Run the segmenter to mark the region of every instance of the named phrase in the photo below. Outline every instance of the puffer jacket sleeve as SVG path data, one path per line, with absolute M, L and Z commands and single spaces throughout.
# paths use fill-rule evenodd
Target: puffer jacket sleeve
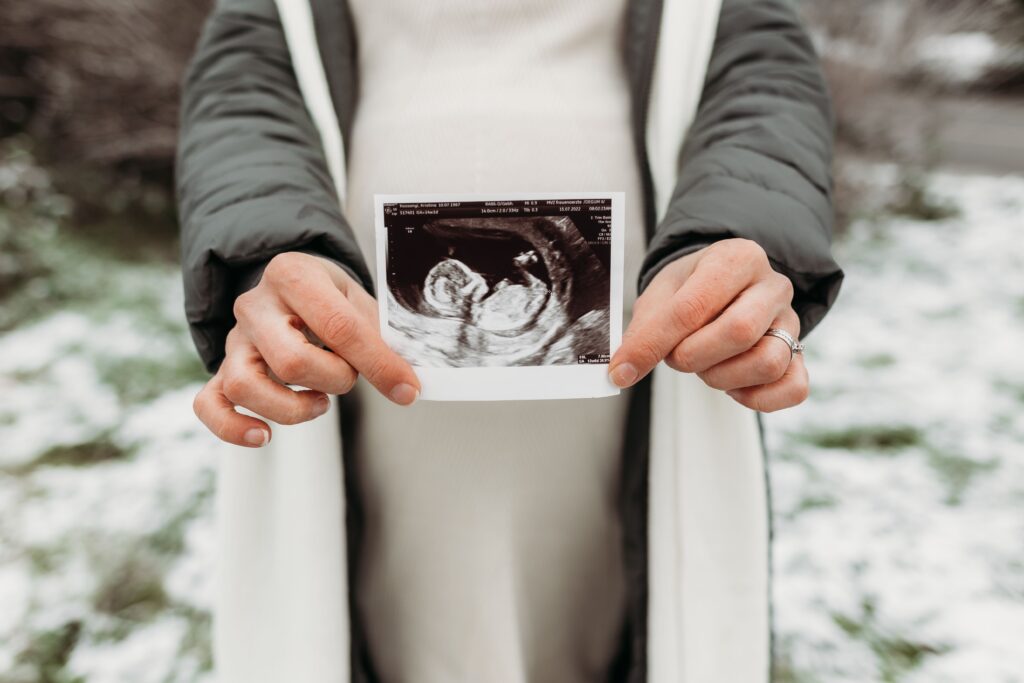
M 225 336 L 234 324 L 233 307 L 235 295 L 253 283 L 270 257 L 286 251 L 301 250 L 325 256 L 343 265 L 371 292 L 370 277 L 353 235 L 342 214 L 318 134 L 301 95 L 273 0 L 220 0 L 208 20 L 185 79 L 176 175 L 181 234 L 186 316 L 199 354 L 208 370 L 214 371 L 223 358 Z
M 801 320 L 801 337 L 807 334 L 820 322 L 836 298 L 844 275 L 830 253 L 833 221 L 831 175 L 833 124 L 830 100 L 815 50 L 789 0 L 723 0 L 721 15 L 701 101 L 679 159 L 680 174 L 665 216 L 656 228 L 641 274 L 641 291 L 661 268 L 680 256 L 722 239 L 736 237 L 755 240 L 766 252 L 774 269 L 789 277 L 795 288 L 793 306 Z

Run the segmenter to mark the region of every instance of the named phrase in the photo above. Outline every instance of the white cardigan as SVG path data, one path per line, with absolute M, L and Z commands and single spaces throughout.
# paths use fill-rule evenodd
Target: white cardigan
M 654 374 L 650 464 L 649 535 L 648 683 L 763 683 L 769 680 L 769 560 L 765 470 L 756 415 L 694 377 L 659 367 Z M 274 426 L 274 440 L 260 451 L 225 446 L 218 473 L 217 510 L 218 522 L 217 593 L 214 618 L 214 649 L 218 683 L 349 683 L 349 617 L 341 445 L 336 404 L 326 416 L 300 426 Z M 716 31 L 721 0 L 665 0 L 646 133 L 659 217 L 663 214 L 676 179 L 678 152 L 697 108 Z M 321 63 L 308 0 L 276 0 L 301 90 L 320 134 L 339 197 L 345 199 L 345 150 Z M 716 435 L 712 444 L 700 439 L 709 432 Z M 687 424 L 704 424 L 701 430 L 687 430 Z

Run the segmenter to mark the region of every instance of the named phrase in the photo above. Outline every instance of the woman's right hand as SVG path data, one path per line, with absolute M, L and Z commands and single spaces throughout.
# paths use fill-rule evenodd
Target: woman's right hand
M 360 373 L 379 391 L 398 405 L 409 405 L 417 399 L 420 384 L 411 366 L 387 346 L 379 334 L 377 303 L 346 271 L 329 260 L 303 253 L 289 252 L 272 258 L 257 286 L 238 297 L 233 308 L 237 322 L 227 337 L 225 358 L 216 375 L 198 392 L 193 407 L 200 420 L 220 439 L 240 446 L 261 447 L 271 439 L 271 429 L 265 421 L 235 411 L 240 406 L 278 424 L 295 424 L 311 420 L 325 413 L 329 407 L 328 394 L 344 394 L 351 390 Z M 307 332 L 323 343 L 327 350 L 311 341 Z M 297 385 L 308 389 L 295 391 L 284 384 Z

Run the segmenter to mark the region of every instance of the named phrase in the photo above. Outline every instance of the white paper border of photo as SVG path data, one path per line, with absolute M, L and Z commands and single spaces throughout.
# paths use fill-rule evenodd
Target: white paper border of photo
M 607 363 L 574 365 L 460 368 L 413 366 L 422 386 L 420 400 L 457 401 L 565 399 L 615 396 L 621 392 L 609 379 Z M 393 331 L 389 324 L 386 288 L 387 284 L 387 231 L 384 221 L 384 204 L 400 203 L 511 201 L 575 199 L 610 199 L 612 204 L 611 216 L 610 307 L 610 353 L 614 354 L 621 344 L 623 305 L 625 193 L 621 192 L 592 192 L 432 194 L 376 194 L 374 198 L 377 270 L 377 294 L 381 333 L 386 343 L 394 345 Z

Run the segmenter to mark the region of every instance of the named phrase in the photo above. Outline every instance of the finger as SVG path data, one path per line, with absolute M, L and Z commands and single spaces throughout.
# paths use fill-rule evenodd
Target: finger
M 197 395 L 193 404 L 194 413 L 212 433 L 223 441 L 240 446 L 256 448 L 264 445 L 270 441 L 271 429 L 266 423 L 256 418 L 241 414 L 235 411 L 235 406 L 224 396 L 220 376 L 218 375 L 209 381 Z
M 275 377 L 285 384 L 295 385 L 330 394 L 345 394 L 351 390 L 357 378 L 357 374 L 350 364 L 332 351 L 321 348 L 310 341 L 303 331 L 306 326 L 298 317 L 268 303 L 259 310 L 250 311 L 245 315 L 260 316 L 260 324 L 250 324 L 245 327 L 246 333 Z
M 677 260 L 668 265 L 655 277 L 650 282 L 634 303 L 633 312 L 633 319 L 636 320 L 651 316 L 659 311 L 663 302 L 671 298 L 682 285 L 693 273 L 697 263 L 688 256 Z
M 760 412 L 772 412 L 797 405 L 805 401 L 809 393 L 809 377 L 801 354 L 796 354 L 782 378 L 773 383 L 733 390 L 727 392 L 733 399 L 747 407 Z
M 755 344 L 748 350 L 725 360 L 697 373 L 704 382 L 713 388 L 724 390 L 728 390 L 771 383 L 781 378 L 790 364 L 793 355 L 787 343 L 775 336 L 767 336 L 762 332 Z M 787 308 L 765 328 L 774 327 L 783 329 L 793 335 L 794 339 L 798 338 L 800 325 L 797 315 L 791 308 Z
M 775 279 L 759 282 L 743 291 L 726 309 L 721 315 L 683 340 L 666 358 L 667 365 L 678 371 L 699 373 L 750 349 L 759 341 L 775 319 L 790 305 L 786 289 Z
M 328 270 L 332 280 L 357 312 L 373 330 L 377 330 L 379 335 L 379 302 L 358 283 L 337 266 Z
M 226 357 L 221 367 L 224 396 L 233 404 L 247 409 L 279 424 L 291 425 L 311 420 L 324 414 L 330 406 L 329 397 L 318 391 L 294 391 L 274 380 L 267 374 L 267 367 L 251 342 L 241 334 L 232 331 L 228 336 Z
M 411 366 L 384 343 L 377 328 L 368 321 L 339 290 L 329 277 L 321 271 L 323 277 L 306 276 L 301 288 L 287 289 L 282 293 L 286 304 L 302 318 L 318 338 L 345 360 L 383 394 L 398 404 L 407 405 L 415 401 L 419 393 L 419 382 Z
M 335 286 L 353 306 L 368 322 L 373 329 L 379 329 L 379 302 L 347 271 L 336 263 L 323 257 L 317 257 L 323 265 L 326 272 Z
M 683 284 L 669 299 L 656 302 L 651 308 L 652 312 L 632 321 L 624 336 L 622 344 L 612 359 L 609 370 L 613 381 L 620 387 L 630 386 L 647 374 L 684 339 L 719 315 L 724 308 L 753 281 L 754 269 L 720 257 L 714 257 L 709 253 L 697 266 Z

